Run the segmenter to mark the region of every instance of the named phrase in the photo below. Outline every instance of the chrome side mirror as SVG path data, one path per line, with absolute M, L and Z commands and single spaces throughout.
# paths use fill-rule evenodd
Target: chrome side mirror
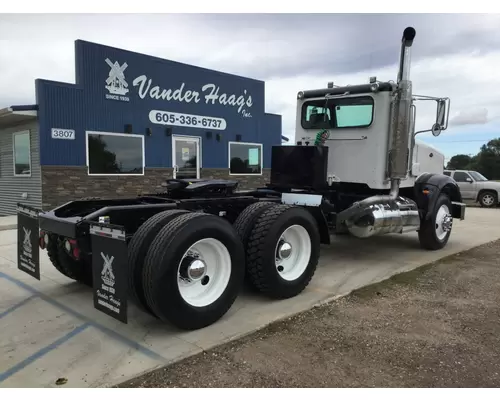
M 431 131 L 434 136 L 439 136 L 443 130 L 446 130 L 448 125 L 449 107 L 449 98 L 437 99 L 436 121 L 434 125 L 432 126 Z

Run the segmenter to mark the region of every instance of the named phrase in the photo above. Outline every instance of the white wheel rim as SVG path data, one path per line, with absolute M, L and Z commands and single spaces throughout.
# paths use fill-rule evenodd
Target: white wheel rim
M 447 205 L 442 205 L 439 209 L 436 216 L 436 220 L 435 224 L 436 234 L 439 240 L 443 240 L 451 229 L 453 220 L 450 213 Z
M 285 230 L 276 244 L 275 255 L 276 268 L 280 276 L 287 281 L 293 281 L 300 277 L 306 269 L 309 263 L 312 249 L 310 236 L 305 228 L 299 225 L 294 225 L 289 227 Z
M 488 194 L 489 195 L 484 195 L 483 198 L 483 203 L 486 205 L 491 205 L 493 202 L 493 196 L 492 196 Z
M 207 238 L 194 243 L 185 253 L 179 264 L 177 279 L 179 292 L 184 301 L 195 307 L 203 307 L 214 303 L 224 292 L 230 279 L 232 266 L 231 257 L 227 248 L 218 240 L 211 238 Z

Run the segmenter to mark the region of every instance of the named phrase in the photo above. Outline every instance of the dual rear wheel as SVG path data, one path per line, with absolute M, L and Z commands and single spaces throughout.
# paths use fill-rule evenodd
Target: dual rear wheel
M 130 294 L 142 308 L 161 320 L 170 322 L 182 329 L 199 329 L 212 324 L 226 314 L 233 304 L 242 287 L 245 277 L 254 288 L 274 298 L 288 298 L 297 295 L 307 286 L 314 274 L 319 257 L 319 234 L 315 219 L 303 208 L 267 202 L 260 202 L 247 207 L 239 216 L 233 225 L 223 218 L 209 214 L 179 210 L 164 211 L 152 217 L 141 226 L 129 243 L 129 258 Z

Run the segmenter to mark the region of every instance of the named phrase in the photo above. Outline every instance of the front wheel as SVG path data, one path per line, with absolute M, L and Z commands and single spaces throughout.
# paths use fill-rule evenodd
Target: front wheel
M 422 247 L 429 250 L 437 250 L 445 247 L 451 234 L 453 222 L 453 218 L 451 214 L 452 203 L 449 197 L 442 192 L 439 197 L 432 213 L 428 219 L 422 219 L 420 229 L 418 233 L 419 240 Z

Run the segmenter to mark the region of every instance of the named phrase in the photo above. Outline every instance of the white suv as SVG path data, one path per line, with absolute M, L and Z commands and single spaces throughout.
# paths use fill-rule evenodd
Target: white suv
M 500 182 L 490 181 L 477 171 L 465 170 L 445 170 L 443 174 L 450 176 L 457 182 L 464 200 L 472 200 L 479 203 L 482 207 L 495 207 L 499 205 L 500 193 Z

